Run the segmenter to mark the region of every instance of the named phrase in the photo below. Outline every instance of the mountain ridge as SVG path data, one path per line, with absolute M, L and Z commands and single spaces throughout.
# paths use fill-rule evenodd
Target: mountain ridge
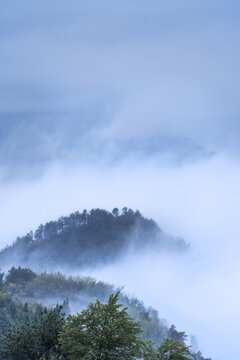
M 83 210 L 83 212 L 78 211 L 64 217 L 60 217 L 57 221 L 51 221 L 39 226 L 35 232 L 31 232 L 22 237 L 18 237 L 12 245 L 6 247 L 0 251 L 0 262 L 2 267 L 11 266 L 29 266 L 36 270 L 38 262 L 42 268 L 46 270 L 51 269 L 56 270 L 56 265 L 68 268 L 69 267 L 78 269 L 81 268 L 94 267 L 112 263 L 121 258 L 129 251 L 137 252 L 148 249 L 154 249 L 160 252 L 167 251 L 185 251 L 189 246 L 182 238 L 175 238 L 164 233 L 156 223 L 151 219 L 144 218 L 138 210 L 136 211 L 124 207 L 120 213 L 119 208 L 114 208 L 111 212 L 101 209 Z

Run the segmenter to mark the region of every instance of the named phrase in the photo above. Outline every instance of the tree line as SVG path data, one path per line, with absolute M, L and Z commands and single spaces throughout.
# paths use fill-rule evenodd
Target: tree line
M 0 262 L 3 266 L 16 265 L 32 267 L 39 263 L 47 269 L 51 268 L 55 269 L 57 265 L 80 268 L 85 266 L 89 267 L 113 262 L 123 255 L 126 249 L 132 247 L 137 251 L 147 247 L 159 247 L 159 249 L 165 248 L 177 251 L 181 250 L 185 250 L 187 246 L 184 240 L 166 235 L 153 220 L 144 218 L 139 211 L 134 211 L 125 207 L 121 211 L 115 207 L 111 212 L 101 209 L 93 209 L 89 211 L 77 212 L 73 213 L 68 216 L 59 218 L 57 221 L 51 221 L 39 226 L 35 232 L 30 232 L 24 236 L 17 238 L 12 245 L 5 248 L 0 252 Z
M 115 294 L 111 294 L 106 304 L 97 300 L 89 304 L 88 307 L 76 315 L 69 315 L 66 319 L 60 306 L 49 310 L 45 309 L 41 314 L 40 318 L 29 321 L 29 319 L 19 328 L 8 332 L 4 338 L 4 344 L 1 353 L 2 360 L 119 360 L 131 360 L 135 359 L 152 360 L 205 360 L 200 353 L 196 354 L 192 352 L 190 347 L 183 342 L 168 338 L 164 339 L 160 345 L 158 345 L 151 341 L 145 341 L 139 336 L 143 330 L 138 323 L 127 313 L 127 308 L 118 303 L 120 293 L 116 292 Z
M 60 273 L 45 273 L 37 274 L 28 268 L 12 267 L 6 275 L 1 274 L 0 285 L 3 294 L 14 299 L 17 304 L 21 304 L 30 303 L 28 304 L 40 303 L 46 306 L 50 307 L 57 303 L 64 303 L 64 311 L 69 314 L 69 303 L 74 311 L 79 311 L 79 308 L 85 307 L 93 299 L 97 298 L 104 302 L 106 302 L 111 293 L 117 291 L 113 286 L 89 277 L 68 277 Z M 133 318 L 139 322 L 144 331 L 140 336 L 146 339 L 152 338 L 156 343 L 160 343 L 166 336 L 180 341 L 184 341 L 186 337 L 185 332 L 177 331 L 174 325 L 169 327 L 165 321 L 159 319 L 158 312 L 151 307 L 146 308 L 142 302 L 136 298 L 131 298 L 121 292 L 120 300 L 124 305 L 128 307 L 128 312 Z M 0 315 L 3 310 L 0 309 Z

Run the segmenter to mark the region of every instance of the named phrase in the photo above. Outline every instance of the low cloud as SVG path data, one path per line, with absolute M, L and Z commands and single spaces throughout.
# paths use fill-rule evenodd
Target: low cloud
M 128 258 L 117 266 L 96 271 L 96 277 L 120 285 L 125 285 L 125 290 L 142 298 L 147 304 L 155 307 L 159 312 L 161 317 L 165 317 L 182 329 L 197 336 L 200 346 L 206 354 L 221 359 L 225 358 L 234 359 L 237 350 L 238 316 L 239 292 L 237 286 L 237 275 L 240 270 L 238 261 L 239 245 L 237 238 L 239 204 L 238 187 L 240 174 L 238 164 L 226 158 L 216 157 L 200 164 L 190 165 L 179 168 L 159 168 L 149 163 L 131 166 L 127 163 L 116 167 L 82 167 L 76 170 L 65 168 L 54 168 L 40 180 L 30 184 L 6 185 L 2 187 L 1 202 L 1 244 L 8 243 L 16 236 L 36 227 L 40 223 L 71 212 L 75 210 L 100 206 L 110 210 L 117 205 L 120 208 L 126 206 L 140 209 L 146 216 L 153 217 L 166 232 L 184 237 L 191 245 L 190 255 L 177 257 L 158 258 L 150 253 L 143 256 Z

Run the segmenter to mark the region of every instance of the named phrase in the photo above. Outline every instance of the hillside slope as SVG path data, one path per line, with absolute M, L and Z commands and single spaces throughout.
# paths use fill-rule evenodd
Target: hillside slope
M 44 273 L 38 274 L 28 269 L 12 267 L 8 272 L 4 278 L 2 273 L 0 279 L 0 320 L 0 351 L 1 349 L 1 335 L 5 334 L 8 328 L 18 327 L 23 321 L 26 315 L 30 318 L 37 317 L 45 305 L 49 308 L 55 307 L 57 303 L 63 303 L 63 308 L 65 313 L 79 313 L 83 308 L 87 307 L 88 303 L 93 301 L 97 298 L 105 303 L 110 295 L 117 291 L 112 285 L 101 282 L 89 277 L 67 277 L 59 273 Z M 146 340 L 151 339 L 160 345 L 166 337 L 185 343 L 187 336 L 184 332 L 177 331 L 174 325 L 169 326 L 166 321 L 159 318 L 158 312 L 150 307 L 146 308 L 144 304 L 136 298 L 132 298 L 121 293 L 119 301 L 127 307 L 129 313 L 135 320 L 139 321 L 140 325 L 143 330 L 141 337 Z M 197 360 L 209 360 L 203 358 L 200 352 L 198 352 Z
M 153 220 L 144 218 L 139 211 L 134 212 L 132 209 L 123 208 L 121 214 L 116 207 L 112 212 L 99 209 L 93 209 L 88 213 L 85 209 L 82 213 L 76 212 L 66 217 L 62 217 L 56 221 L 50 221 L 44 225 L 40 225 L 37 230 L 17 239 L 12 245 L 7 247 L 0 252 L 0 259 L 1 267 L 22 266 L 29 266 L 36 270 L 41 269 L 57 271 L 55 269 L 74 269 L 95 267 L 103 264 L 112 263 L 122 257 L 126 252 L 131 251 L 135 252 L 144 250 L 148 248 L 153 248 L 158 251 L 183 251 L 188 247 L 184 240 L 166 235 Z

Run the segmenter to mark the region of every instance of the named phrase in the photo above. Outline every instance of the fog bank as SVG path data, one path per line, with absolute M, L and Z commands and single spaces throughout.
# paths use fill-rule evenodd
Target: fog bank
M 126 206 L 140 209 L 145 216 L 153 217 L 166 232 L 184 237 L 191 244 L 192 250 L 187 257 L 156 258 L 153 254 L 147 254 L 143 257 L 128 258 L 114 267 L 103 269 L 91 274 L 100 279 L 126 286 L 125 290 L 142 298 L 145 302 L 159 310 L 160 316 L 165 317 L 181 328 L 198 337 L 200 347 L 206 354 L 221 359 L 234 359 L 237 348 L 238 307 L 240 294 L 237 287 L 237 275 L 240 270 L 238 261 L 239 243 L 237 239 L 239 203 L 238 188 L 240 173 L 238 164 L 226 158 L 216 157 L 204 163 L 178 168 L 159 168 L 151 163 L 131 166 L 124 164 L 115 168 L 84 167 L 80 169 L 61 169 L 56 167 L 38 181 L 29 184 L 23 183 L 16 186 L 12 184 L 2 186 L 1 219 L 1 245 L 8 243 L 17 235 L 22 234 L 41 223 L 78 209 L 97 207 L 99 205 L 110 210 L 117 205 L 120 208 Z

